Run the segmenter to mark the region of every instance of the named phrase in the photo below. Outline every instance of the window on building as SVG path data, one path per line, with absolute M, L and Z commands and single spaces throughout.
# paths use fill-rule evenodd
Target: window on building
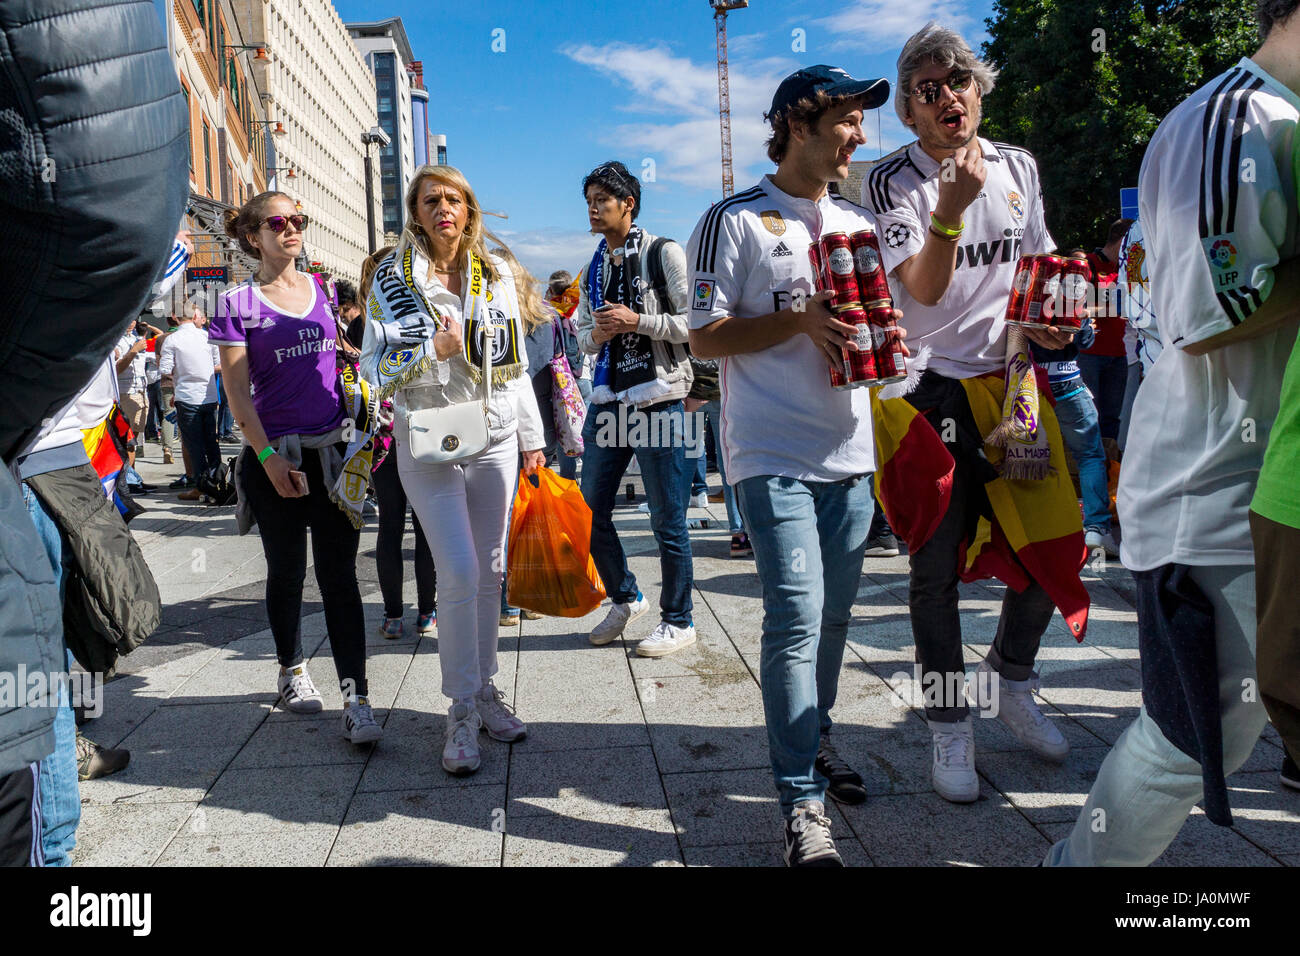
M 205 180 L 207 195 L 212 196 L 212 190 L 211 158 L 209 126 L 205 118 L 202 124 L 204 156 L 205 158 Z

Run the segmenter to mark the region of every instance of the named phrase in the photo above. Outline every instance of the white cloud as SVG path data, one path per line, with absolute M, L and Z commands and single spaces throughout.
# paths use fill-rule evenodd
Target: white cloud
M 617 83 L 612 100 L 623 98 L 621 110 L 642 114 L 665 114 L 664 121 L 619 123 L 603 131 L 602 142 L 616 147 L 629 168 L 637 169 L 644 158 L 654 158 L 656 181 L 721 193 L 721 165 L 716 64 L 713 60 L 701 63 L 676 55 L 664 45 L 641 47 L 622 43 L 599 46 L 584 45 L 563 47 L 560 53 Z M 769 131 L 762 117 L 780 80 L 798 65 L 785 57 L 730 64 L 729 75 L 733 159 L 736 183 L 742 188 L 768 167 L 763 147 Z
M 518 231 L 494 229 L 520 261 L 533 275 L 544 281 L 554 271 L 563 269 L 577 275 L 578 270 L 590 260 L 599 238 L 584 231 L 553 229 Z
M 929 21 L 933 20 L 963 35 L 969 45 L 978 52 L 979 46 L 987 37 L 981 19 L 969 13 L 969 4 L 955 0 L 911 0 L 901 3 L 896 0 L 853 0 L 834 14 L 814 21 L 813 24 L 834 34 L 830 49 L 860 51 L 894 45 L 900 50 L 906 40 Z

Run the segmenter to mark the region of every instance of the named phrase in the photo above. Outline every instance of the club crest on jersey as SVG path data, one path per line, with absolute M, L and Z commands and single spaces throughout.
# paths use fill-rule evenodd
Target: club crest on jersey
M 887 245 L 891 248 L 898 248 L 903 246 L 908 240 L 910 236 L 910 231 L 908 227 L 901 223 L 896 223 L 889 226 L 886 230 L 884 234 Z
M 715 287 L 713 280 L 702 279 L 696 282 L 694 290 L 692 309 L 702 311 L 708 311 L 712 309 Z
M 1009 209 L 1013 216 L 1019 221 L 1023 221 L 1025 213 L 1024 201 L 1020 194 L 1014 191 L 1008 193 L 1007 201 Z
M 783 218 L 779 212 L 775 210 L 764 211 L 760 214 L 762 223 L 769 232 L 778 237 L 784 234 L 786 227 Z
M 1207 260 L 1211 267 L 1216 292 L 1236 288 L 1243 284 L 1241 272 L 1236 268 L 1237 250 L 1232 241 L 1226 236 L 1213 236 L 1202 240 Z

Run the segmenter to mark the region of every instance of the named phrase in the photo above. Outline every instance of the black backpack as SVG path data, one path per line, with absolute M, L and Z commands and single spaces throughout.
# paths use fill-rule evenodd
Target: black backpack
M 233 455 L 226 463 L 219 462 L 206 474 L 199 475 L 198 490 L 209 502 L 223 507 L 234 503 L 237 495 L 233 479 L 236 459 Z

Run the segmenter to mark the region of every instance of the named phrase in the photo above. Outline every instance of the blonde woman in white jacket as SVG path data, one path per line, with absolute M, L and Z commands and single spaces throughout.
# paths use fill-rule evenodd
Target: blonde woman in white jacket
M 506 525 L 521 451 L 525 470 L 531 474 L 544 464 L 542 422 L 526 367 L 520 310 L 511 269 L 487 252 L 486 239 L 502 244 L 483 227 L 482 211 L 468 182 L 455 167 L 424 165 L 417 172 L 406 194 L 408 218 L 389 273 L 380 265 L 368 304 L 369 315 L 360 367 L 362 374 L 394 397 L 395 458 L 402 484 L 424 530 L 437 568 L 439 649 L 443 693 L 451 699 L 443 755 L 443 768 L 455 775 L 474 773 L 480 766 L 479 732 L 509 743 L 523 738 L 528 730 L 494 686 Z M 492 352 L 488 447 L 475 456 L 448 463 L 425 463 L 412 458 L 405 420 L 407 409 L 471 402 L 481 397 L 480 348 L 490 340 Z M 431 345 L 394 351 L 390 333 L 397 323 L 378 319 L 400 319 L 406 342 L 419 342 L 422 334 Z M 381 375 L 410 360 L 411 353 L 427 356 L 395 379 Z M 412 328 L 411 311 L 402 302 L 418 302 L 424 328 Z M 476 301 L 475 276 L 483 283 Z

